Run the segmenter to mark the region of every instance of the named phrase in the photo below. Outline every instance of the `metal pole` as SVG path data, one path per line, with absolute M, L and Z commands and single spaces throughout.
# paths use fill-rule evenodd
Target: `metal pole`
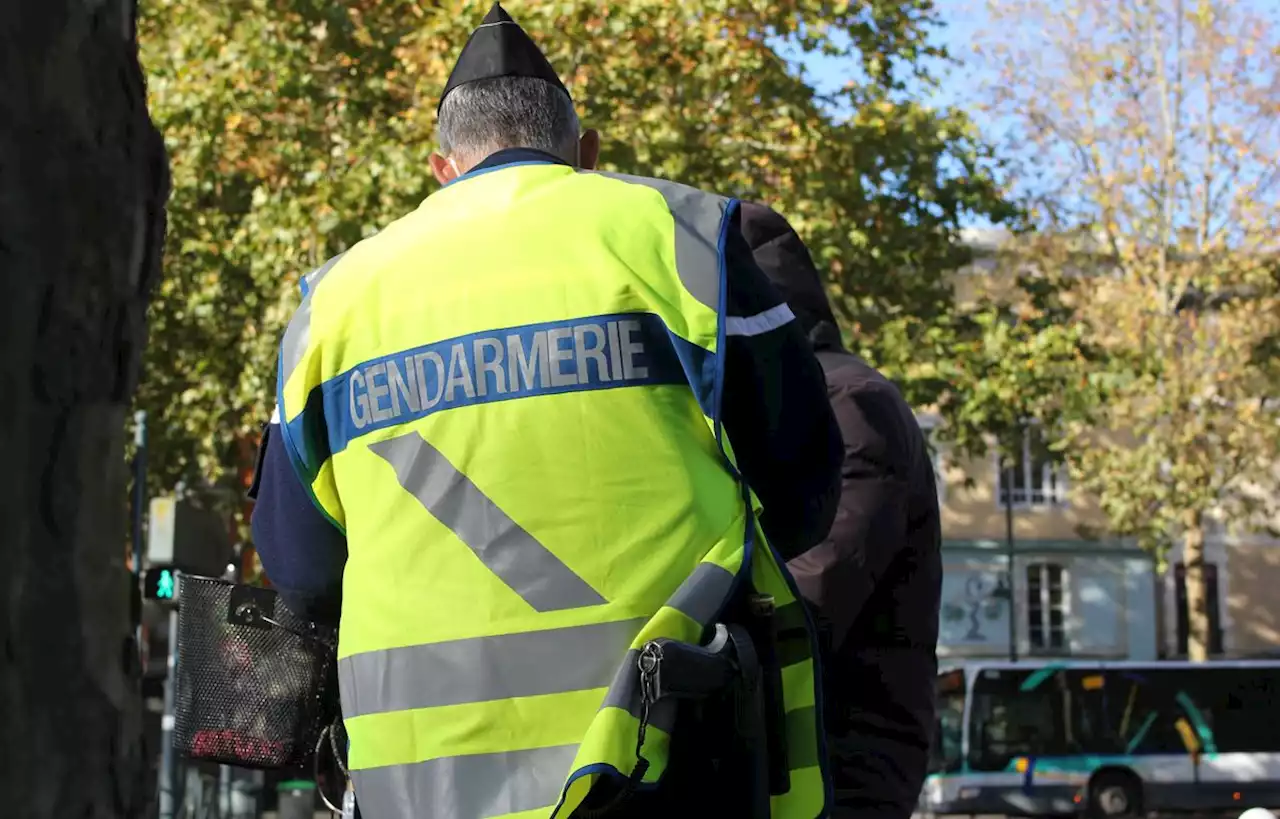
M 133 464 L 133 514 L 132 529 L 133 551 L 133 568 L 135 576 L 140 578 L 142 574 L 142 565 L 143 545 L 142 540 L 146 501 L 145 483 L 146 471 L 146 454 L 147 438 L 146 411 L 139 411 L 134 414 L 135 426 L 135 456 Z
M 219 793 L 215 815 L 221 819 L 227 819 L 234 815 L 232 807 L 232 770 L 230 766 L 219 765 Z
M 1015 583 L 1015 569 L 1014 560 L 1015 552 L 1013 503 L 1014 469 L 1011 461 L 1006 454 L 1005 481 L 1006 550 L 1007 579 L 1009 598 L 1009 658 L 1012 663 L 1018 660 L 1017 644 L 1017 617 Z
M 173 747 L 173 735 L 175 724 L 175 677 L 177 661 L 178 629 L 178 612 L 176 607 L 171 607 L 168 616 L 168 647 L 167 670 L 164 688 L 164 707 L 162 719 L 162 754 L 159 775 L 159 819 L 173 819 L 176 815 L 175 784 L 176 780 L 176 758 Z M 175 600 L 180 593 L 180 582 L 175 591 Z
M 135 585 L 140 595 L 143 573 L 143 528 L 146 509 L 146 451 L 147 441 L 146 412 L 140 410 L 134 414 L 135 428 L 135 456 L 133 462 L 132 524 L 132 560 Z M 134 625 L 135 635 L 135 645 L 140 657 L 145 657 L 146 651 L 143 641 L 141 610 Z
M 230 766 L 220 764 L 218 779 L 219 784 L 215 815 L 221 819 L 227 819 L 234 816 L 235 812 L 232 805 L 232 770 Z M 224 572 L 223 579 L 229 582 L 235 583 L 239 582 L 238 563 L 229 563 Z

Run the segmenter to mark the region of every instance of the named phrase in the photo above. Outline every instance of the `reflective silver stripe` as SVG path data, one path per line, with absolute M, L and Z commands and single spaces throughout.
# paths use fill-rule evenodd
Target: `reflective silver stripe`
M 704 305 L 715 311 L 719 311 L 720 279 L 720 234 L 729 199 L 670 181 L 622 174 L 598 172 L 601 176 L 654 189 L 663 196 L 675 222 L 675 249 L 678 274 L 686 290 Z
M 446 526 L 498 577 L 538 612 L 570 609 L 605 604 L 605 599 L 497 506 L 441 453 L 414 431 L 394 438 L 370 444 L 369 449 L 392 465 L 402 486 L 419 500 L 425 509 Z
M 369 714 L 587 690 L 609 686 L 601 707 L 619 707 L 639 718 L 640 696 L 636 666 L 638 652 L 628 648 L 648 620 L 644 618 L 556 629 L 497 635 L 369 652 L 346 657 L 338 662 L 344 715 L 351 718 Z M 731 587 L 733 575 L 720 567 L 704 563 L 681 585 L 668 604 L 707 626 Z M 654 725 L 667 730 L 662 718 L 655 716 Z
M 361 814 L 368 819 L 481 819 L 545 807 L 549 809 L 558 802 L 563 784 L 570 772 L 578 745 L 564 745 L 527 750 L 449 757 L 417 763 L 351 771 Z
M 758 336 L 784 326 L 795 319 L 793 312 L 787 304 L 783 303 L 770 309 L 748 317 L 726 317 L 726 336 Z
M 344 717 L 353 718 L 369 714 L 470 703 L 477 703 L 609 687 L 619 669 L 618 663 L 648 620 L 644 618 L 530 632 L 505 634 L 368 652 L 343 658 L 338 663 Z M 635 656 L 628 658 L 632 669 L 635 665 Z
M 307 348 L 309 340 L 311 305 L 311 297 L 304 297 L 286 329 L 281 346 L 280 367 L 280 382 L 282 386 L 287 384 L 299 364 Z M 301 412 L 301 407 L 293 408 Z
M 679 587 L 665 605 L 675 608 L 703 626 L 709 626 L 728 597 L 734 580 L 734 575 L 726 569 L 712 563 L 702 562 L 695 570 Z
M 631 643 L 647 620 L 639 619 L 561 629 L 503 635 L 378 652 L 346 658 L 339 663 L 344 713 L 348 718 L 371 713 L 582 690 L 609 685 L 600 708 L 619 707 L 638 719 L 642 710 L 636 650 L 620 650 Z M 458 757 L 352 772 L 363 814 L 380 819 L 411 819 L 427 805 L 440 819 L 479 819 L 554 805 L 578 746 L 560 747 Z M 701 563 L 666 603 L 707 626 L 732 590 L 734 574 L 712 563 Z M 674 730 L 678 707 L 675 701 L 664 701 L 651 708 L 650 725 L 669 734 Z M 394 465 L 397 453 L 378 453 Z M 405 441 L 407 435 L 382 444 Z M 404 471 L 396 468 L 407 488 Z M 429 447 L 415 432 L 410 434 Z
M 309 289 L 288 325 L 282 341 L 280 363 L 282 384 L 287 384 L 306 351 L 309 340 L 311 309 L 311 301 L 315 288 L 320 282 L 333 268 L 344 254 L 339 254 L 320 267 L 304 276 Z
M 341 258 L 345 255 L 345 251 L 338 254 L 316 269 L 308 273 L 303 277 L 307 284 L 308 292 L 313 292 L 320 282 L 334 267 Z

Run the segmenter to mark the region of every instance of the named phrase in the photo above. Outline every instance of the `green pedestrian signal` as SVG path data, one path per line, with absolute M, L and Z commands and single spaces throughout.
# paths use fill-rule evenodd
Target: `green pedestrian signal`
M 147 570 L 144 579 L 144 598 L 153 600 L 173 602 L 176 598 L 176 571 L 170 566 L 151 567 Z

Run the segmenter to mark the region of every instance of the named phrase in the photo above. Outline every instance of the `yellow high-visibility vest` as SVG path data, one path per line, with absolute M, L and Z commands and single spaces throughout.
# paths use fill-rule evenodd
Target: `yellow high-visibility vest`
M 789 578 L 754 523 L 753 495 L 743 490 L 719 423 L 725 334 L 723 240 L 735 201 L 664 181 L 590 172 L 549 163 L 515 165 L 466 176 L 429 197 L 420 208 L 306 277 L 304 299 L 280 346 L 279 406 L 287 451 L 318 506 L 348 537 L 339 648 L 340 687 L 357 797 L 367 819 L 569 817 L 598 777 L 632 773 L 641 710 L 636 652 L 657 636 L 698 643 L 742 581 L 775 598 L 787 643 L 781 647 L 792 789 L 772 799 L 774 818 L 805 819 L 825 815 L 829 801 L 810 628 Z M 654 709 L 643 748 L 650 785 L 665 771 L 675 711 L 664 703 Z

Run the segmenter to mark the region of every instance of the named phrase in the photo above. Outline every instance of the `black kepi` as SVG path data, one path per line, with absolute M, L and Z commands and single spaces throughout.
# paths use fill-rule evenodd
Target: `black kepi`
M 536 78 L 552 84 L 568 96 L 568 92 L 545 56 L 530 37 L 496 1 L 481 24 L 471 35 L 461 52 L 440 98 L 441 104 L 452 90 L 464 84 L 487 79 L 512 76 Z

